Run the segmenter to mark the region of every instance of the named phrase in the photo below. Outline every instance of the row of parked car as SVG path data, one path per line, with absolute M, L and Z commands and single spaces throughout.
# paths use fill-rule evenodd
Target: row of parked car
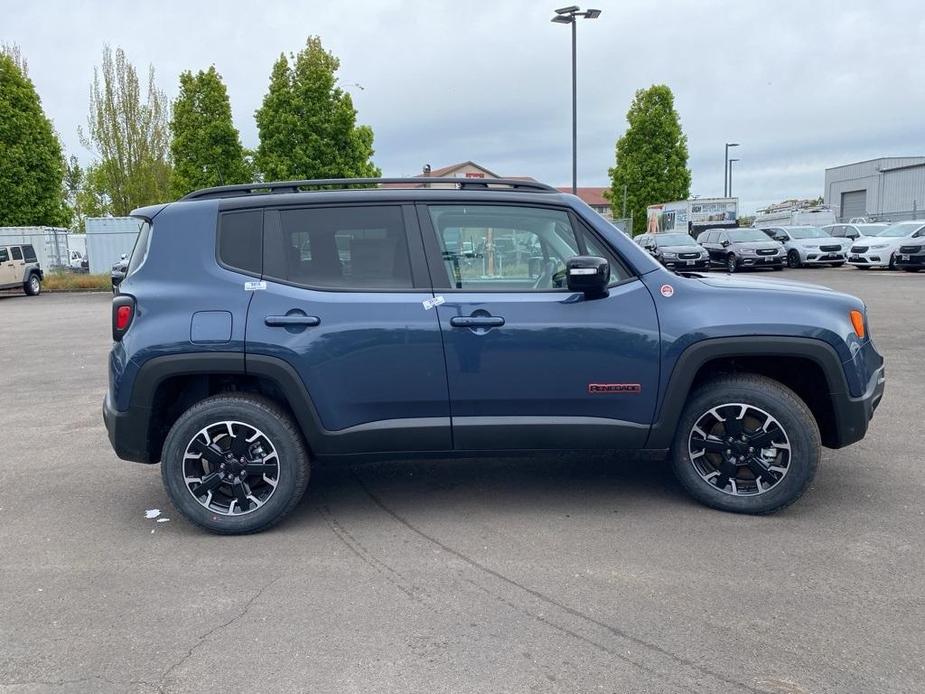
M 645 233 L 633 239 L 670 270 L 696 272 L 719 267 L 731 273 L 744 269 L 769 268 L 780 271 L 786 265 L 792 268 L 821 265 L 840 267 L 846 263 L 860 269 L 878 267 L 916 272 L 925 267 L 925 221 L 914 220 L 894 223 L 833 224 L 822 227 L 804 226 L 781 226 L 761 228 L 721 228 L 705 230 L 695 238 L 682 232 Z

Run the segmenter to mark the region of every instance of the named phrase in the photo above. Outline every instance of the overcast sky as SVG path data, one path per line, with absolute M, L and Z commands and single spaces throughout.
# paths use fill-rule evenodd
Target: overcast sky
M 157 83 L 173 99 L 181 70 L 216 66 L 228 86 L 235 121 L 246 147 L 258 144 L 253 114 L 266 91 L 270 69 L 278 54 L 302 49 L 307 35 L 316 34 L 341 60 L 340 80 L 354 96 L 359 122 L 373 126 L 377 162 L 385 175 L 413 175 L 427 162 L 436 167 L 471 159 L 502 175 L 528 175 L 559 186 L 570 183 L 570 44 L 568 27 L 550 23 L 553 9 L 566 2 L 429 0 L 381 2 L 174 1 L 140 2 L 0 0 L 0 42 L 19 43 L 28 61 L 30 74 L 68 152 L 89 160 L 77 137 L 77 127 L 86 121 L 89 85 L 104 43 L 122 47 L 136 67 L 155 66 Z M 579 185 L 607 185 L 615 142 L 626 126 L 625 115 L 635 90 L 659 82 L 671 86 L 689 143 L 693 194 L 707 196 L 723 194 L 723 142 L 739 142 L 734 186 L 744 212 L 784 198 L 822 195 L 825 167 L 882 156 L 925 155 L 925 12 L 920 0 L 681 1 L 594 0 L 603 16 L 579 23 Z

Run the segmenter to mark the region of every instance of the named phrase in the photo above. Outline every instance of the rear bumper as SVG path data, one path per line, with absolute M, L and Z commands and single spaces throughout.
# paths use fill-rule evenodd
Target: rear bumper
M 833 395 L 833 402 L 836 420 L 836 439 L 830 447 L 839 448 L 847 446 L 864 438 L 870 421 L 883 396 L 885 388 L 885 366 L 880 366 L 873 374 L 869 380 L 864 394 L 856 398 L 851 397 L 847 394 Z
M 108 392 L 103 402 L 102 415 L 111 445 L 117 456 L 124 460 L 143 463 L 153 463 L 149 456 L 147 442 L 149 415 L 147 410 L 140 411 L 136 407 L 122 413 L 111 406 Z

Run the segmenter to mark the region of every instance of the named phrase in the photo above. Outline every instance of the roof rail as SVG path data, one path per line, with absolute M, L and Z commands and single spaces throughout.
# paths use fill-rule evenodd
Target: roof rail
M 423 188 L 435 183 L 442 184 L 454 184 L 460 189 L 480 188 L 490 190 L 510 190 L 560 193 L 555 188 L 539 182 L 500 178 L 494 179 L 469 179 L 453 177 L 405 177 L 403 178 L 361 178 L 325 179 L 247 183 L 249 184 L 228 185 L 202 189 L 187 194 L 180 200 L 198 200 L 258 194 L 287 193 L 304 192 L 304 189 L 326 189 L 349 190 L 358 187 L 376 187 L 384 184 L 396 187 L 403 185 L 413 188 Z

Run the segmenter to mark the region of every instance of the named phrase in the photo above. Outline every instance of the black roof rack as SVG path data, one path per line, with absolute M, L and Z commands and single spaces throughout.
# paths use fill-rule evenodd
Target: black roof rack
M 493 179 L 469 179 L 453 177 L 407 177 L 403 178 L 367 178 L 325 179 L 267 182 L 261 182 L 213 187 L 194 191 L 184 196 L 181 200 L 198 200 L 260 194 L 291 193 L 303 192 L 307 189 L 324 189 L 347 190 L 380 186 L 384 184 L 396 187 L 404 185 L 410 188 L 424 188 L 431 184 L 454 184 L 460 189 L 513 190 L 535 192 L 561 192 L 554 188 L 540 182 L 501 178 Z

